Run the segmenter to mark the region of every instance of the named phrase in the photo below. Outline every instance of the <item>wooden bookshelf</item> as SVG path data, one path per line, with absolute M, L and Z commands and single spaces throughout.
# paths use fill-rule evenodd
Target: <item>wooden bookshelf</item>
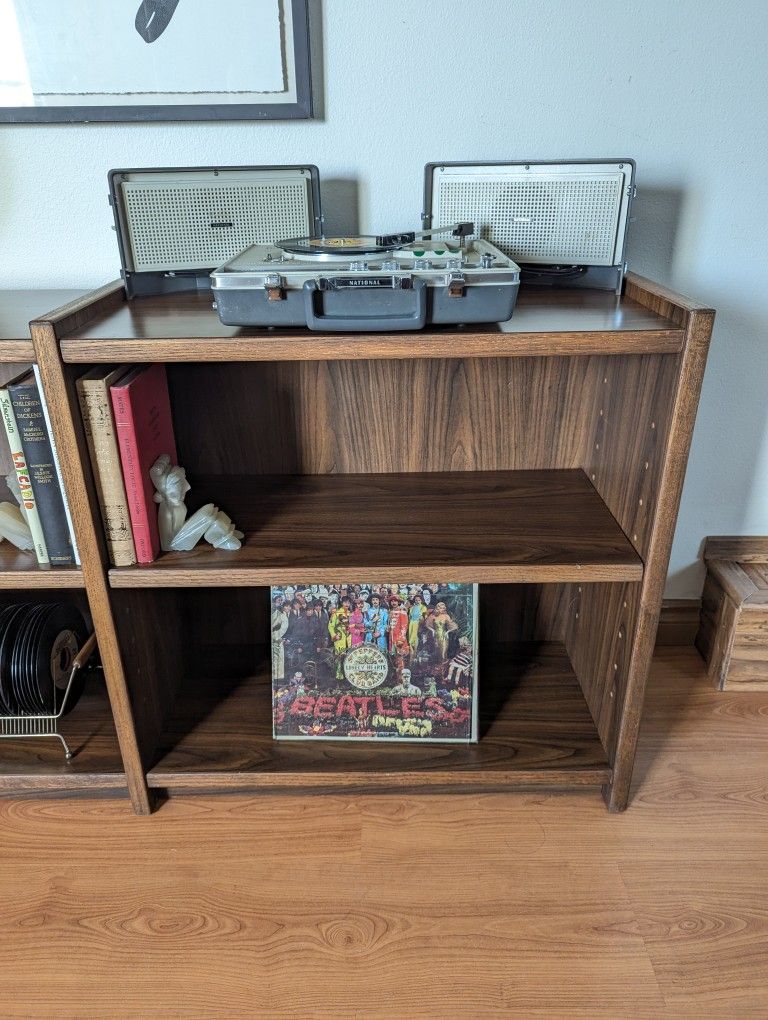
M 180 790 L 305 786 L 329 788 L 437 785 L 455 789 L 595 786 L 613 811 L 625 807 L 672 538 L 713 320 L 712 311 L 630 273 L 623 294 L 524 288 L 512 320 L 500 326 L 371 336 L 224 328 L 205 293 L 128 300 L 116 283 L 34 319 L 31 331 L 74 514 L 84 585 L 97 633 L 126 782 L 137 812 L 151 810 L 150 787 Z M 257 647 L 268 629 L 268 583 L 319 580 L 341 573 L 348 577 L 480 581 L 482 635 L 480 688 L 489 712 L 477 747 L 274 743 L 270 737 L 268 673 Z M 163 556 L 148 567 L 115 569 L 108 564 L 74 384 L 87 364 L 162 360 L 167 364 L 179 453 L 193 486 L 189 508 L 214 500 L 248 533 L 244 548 L 235 554 L 205 549 Z

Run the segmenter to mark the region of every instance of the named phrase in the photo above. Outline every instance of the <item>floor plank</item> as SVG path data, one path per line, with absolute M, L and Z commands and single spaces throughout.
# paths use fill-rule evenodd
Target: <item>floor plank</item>
M 126 799 L 0 800 L 0 930 L 3 1018 L 245 1017 L 332 1018 L 466 1017 L 575 1018 L 764 1018 L 768 1013 L 768 769 L 765 764 L 768 695 L 713 692 L 694 651 L 664 649 L 655 662 L 631 806 L 624 815 L 609 815 L 595 792 L 446 795 L 280 793 L 172 798 L 151 818 L 135 818 Z

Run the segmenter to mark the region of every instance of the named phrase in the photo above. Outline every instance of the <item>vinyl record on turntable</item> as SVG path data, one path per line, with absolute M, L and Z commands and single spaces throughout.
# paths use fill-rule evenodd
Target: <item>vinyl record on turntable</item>
M 286 253 L 306 258 L 325 256 L 337 256 L 337 257 L 380 254 L 395 250 L 400 245 L 396 243 L 386 244 L 379 243 L 381 239 L 371 235 L 358 235 L 356 236 L 330 237 L 312 237 L 288 239 L 277 242 L 277 246 Z

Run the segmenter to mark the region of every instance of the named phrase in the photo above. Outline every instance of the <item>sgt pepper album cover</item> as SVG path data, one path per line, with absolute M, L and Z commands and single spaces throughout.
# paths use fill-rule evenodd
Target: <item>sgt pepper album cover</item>
M 353 584 L 341 583 L 330 585 L 285 585 L 271 588 L 272 620 L 273 733 L 276 739 L 325 739 L 476 742 L 477 584 Z

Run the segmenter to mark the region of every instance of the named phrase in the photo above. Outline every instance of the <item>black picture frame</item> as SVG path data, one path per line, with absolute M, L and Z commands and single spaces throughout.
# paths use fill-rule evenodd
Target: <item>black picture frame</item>
M 310 33 L 309 0 L 282 0 L 290 5 L 292 17 L 292 39 L 296 102 L 276 103 L 245 103 L 170 105 L 157 104 L 98 106 L 0 107 L 0 124 L 58 124 L 179 122 L 289 120 L 311 119 L 313 115 L 310 55 Z

